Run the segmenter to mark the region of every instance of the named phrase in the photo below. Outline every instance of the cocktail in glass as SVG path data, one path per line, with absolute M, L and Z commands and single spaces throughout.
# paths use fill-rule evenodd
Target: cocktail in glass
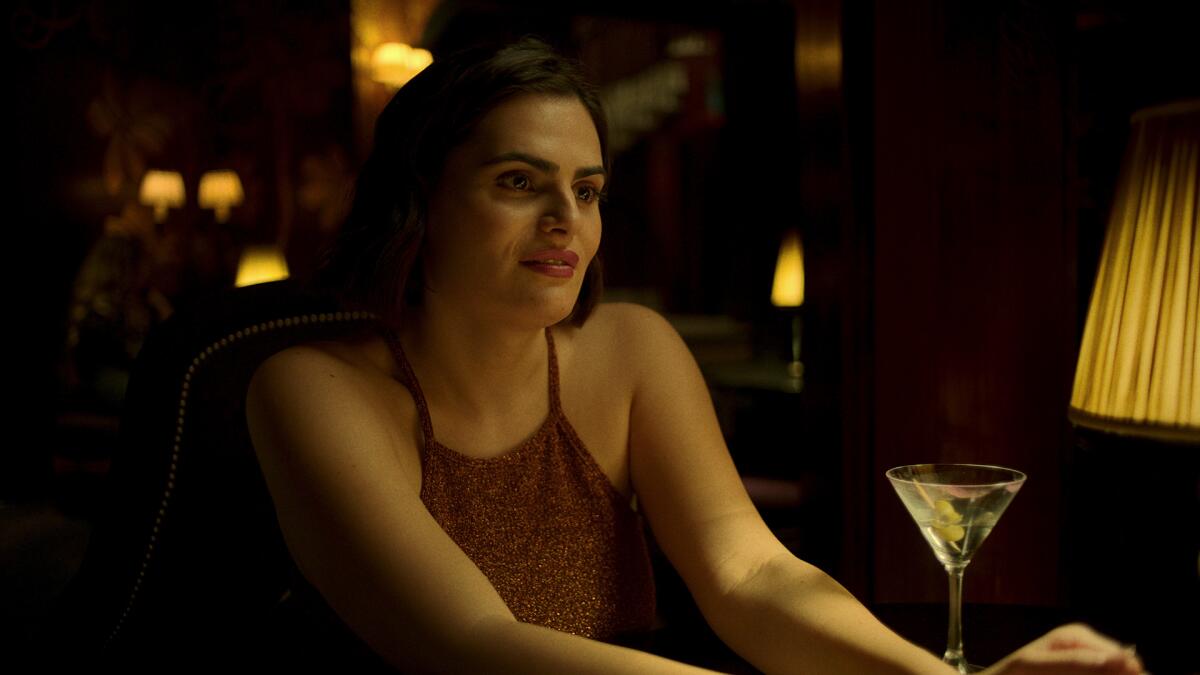
M 950 586 L 948 644 L 942 660 L 953 666 L 961 673 L 975 672 L 963 655 L 961 611 L 963 573 L 974 555 L 1026 479 L 1022 472 L 995 466 L 963 464 L 919 464 L 896 467 L 887 471 L 886 475 L 936 556 L 947 572 Z

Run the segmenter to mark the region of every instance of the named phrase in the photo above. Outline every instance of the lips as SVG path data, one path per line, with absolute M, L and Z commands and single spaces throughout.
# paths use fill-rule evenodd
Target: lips
M 528 269 L 547 276 L 565 279 L 573 276 L 575 268 L 579 261 L 579 256 L 574 252 L 563 249 L 546 249 L 532 254 L 520 263 Z
M 573 269 L 578 265 L 579 257 L 576 253 L 563 249 L 546 249 L 532 254 L 522 261 L 522 264 L 531 265 L 552 265 L 569 267 Z

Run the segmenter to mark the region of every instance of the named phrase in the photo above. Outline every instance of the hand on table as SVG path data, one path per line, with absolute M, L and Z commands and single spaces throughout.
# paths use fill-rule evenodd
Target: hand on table
M 1082 624 L 1070 624 L 1055 629 L 1018 650 L 983 672 L 987 675 L 1061 674 L 1066 675 L 1085 674 L 1139 675 L 1144 672 L 1142 664 L 1131 647 L 1126 647 Z

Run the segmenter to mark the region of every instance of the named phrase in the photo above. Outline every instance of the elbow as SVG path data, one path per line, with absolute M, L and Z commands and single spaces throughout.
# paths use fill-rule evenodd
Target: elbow
M 496 655 L 509 641 L 511 627 L 518 623 L 512 616 L 489 615 L 457 626 L 426 627 L 422 629 L 385 632 L 362 636 L 375 652 L 389 664 L 401 672 L 423 673 L 486 672 L 496 660 Z
M 518 641 L 514 639 L 513 630 L 520 630 L 521 624 L 510 614 L 488 614 L 475 619 L 462 627 L 456 634 L 454 644 L 451 648 L 456 667 L 450 670 L 457 672 L 484 672 L 494 669 L 495 665 L 502 660 L 499 656 L 504 650 L 511 650 Z
M 725 639 L 729 633 L 737 633 L 744 627 L 742 617 L 776 613 L 782 605 L 811 597 L 848 594 L 835 579 L 817 567 L 796 557 L 788 551 L 783 551 L 743 571 L 724 585 L 696 595 L 697 605 L 714 630 Z

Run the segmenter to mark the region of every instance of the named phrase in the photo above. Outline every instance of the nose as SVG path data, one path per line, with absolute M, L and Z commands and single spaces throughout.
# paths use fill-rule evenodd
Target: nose
M 543 232 L 569 234 L 573 232 L 580 216 L 579 206 L 574 198 L 570 188 L 547 192 L 547 203 L 544 210 L 539 219 L 539 227 Z

